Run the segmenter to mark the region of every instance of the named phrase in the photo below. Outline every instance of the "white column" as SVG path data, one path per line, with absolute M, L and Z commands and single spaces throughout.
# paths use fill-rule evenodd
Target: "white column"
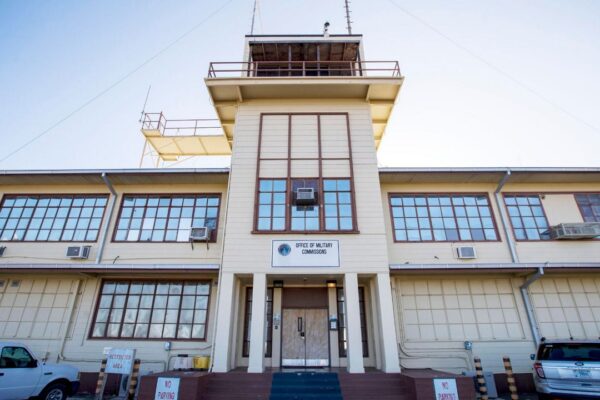
M 230 368 L 230 349 L 233 312 L 234 286 L 234 274 L 230 273 L 222 273 L 219 285 L 219 294 L 217 307 L 216 332 L 214 340 L 214 344 L 215 348 L 213 358 L 213 372 L 227 372 Z
M 398 343 L 395 326 L 395 320 L 391 288 L 390 278 L 388 273 L 378 273 L 376 279 L 379 308 L 379 315 L 381 339 L 382 370 L 387 373 L 395 373 L 400 372 L 398 349 Z
M 360 310 L 358 288 L 358 279 L 356 273 L 346 273 L 344 277 L 345 307 L 345 311 L 347 336 L 347 370 L 351 373 L 364 373 L 363 355 L 362 348 L 362 338 L 360 322 Z
M 260 373 L 264 372 L 264 360 L 265 324 L 266 290 L 266 273 L 254 273 L 253 279 L 252 302 L 252 315 L 250 329 L 250 347 L 248 373 Z

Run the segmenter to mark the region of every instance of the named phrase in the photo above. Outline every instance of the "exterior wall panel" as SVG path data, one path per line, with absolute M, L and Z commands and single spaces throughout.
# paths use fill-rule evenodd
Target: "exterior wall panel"
M 43 276 L 34 278 L 25 274 L 0 274 L 2 280 L 21 280 L 21 285 L 17 288 L 8 287 L 4 293 L 0 293 L 0 340 L 24 342 L 40 357 L 47 357 L 50 362 L 64 361 L 75 365 L 85 372 L 98 372 L 105 347 L 137 348 L 137 357 L 142 359 L 142 371 L 160 371 L 166 368 L 173 355 L 183 352 L 193 355 L 209 355 L 213 339 L 213 329 L 215 320 L 216 296 L 216 286 L 211 285 L 211 289 L 207 328 L 207 339 L 203 341 L 182 341 L 174 339 L 147 340 L 109 339 L 89 339 L 89 332 L 93 321 L 101 278 L 83 278 L 75 275 Z M 157 275 L 140 275 L 138 279 L 172 279 L 173 276 Z M 215 279 L 216 275 L 188 275 L 180 279 Z M 164 344 L 167 340 L 172 343 L 171 351 L 164 351 Z M 80 279 L 79 292 L 74 293 Z M 114 276 L 118 279 L 124 276 Z
M 547 338 L 567 338 L 571 337 L 578 338 L 597 339 L 600 335 L 600 279 L 598 275 L 584 277 L 580 276 L 573 277 L 569 276 L 552 278 L 547 276 L 533 284 L 530 288 L 530 293 L 539 325 L 541 335 Z
M 498 373 L 503 372 L 502 356 L 507 355 L 511 357 L 515 372 L 529 372 L 531 367 L 529 357 L 534 348 L 530 332 L 528 328 L 525 311 L 518 287 L 524 282 L 520 279 L 505 275 L 487 276 L 447 276 L 440 275 L 427 277 L 398 277 L 394 279 L 397 320 L 401 352 L 400 356 L 402 366 L 410 368 L 430 368 L 459 373 L 465 370 L 473 370 L 473 355 L 481 356 L 485 370 L 490 369 Z M 472 341 L 473 351 L 464 350 L 463 341 Z

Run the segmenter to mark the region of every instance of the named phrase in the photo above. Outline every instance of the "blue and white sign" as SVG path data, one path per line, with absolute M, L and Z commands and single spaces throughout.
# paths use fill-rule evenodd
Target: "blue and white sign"
M 340 267 L 339 252 L 339 241 L 335 240 L 272 240 L 272 267 Z
M 128 375 L 132 373 L 133 365 L 136 349 L 127 349 L 111 348 L 107 349 L 106 356 L 107 362 L 105 370 L 106 373 L 112 373 Z

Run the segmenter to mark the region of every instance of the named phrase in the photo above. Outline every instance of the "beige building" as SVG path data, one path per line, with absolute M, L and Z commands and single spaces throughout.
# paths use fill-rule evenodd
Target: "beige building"
M 398 373 L 402 368 L 430 368 L 457 373 L 473 370 L 473 355 L 480 355 L 486 369 L 502 372 L 502 355 L 510 356 L 517 373 L 530 373 L 530 356 L 540 338 L 597 338 L 600 334 L 600 241 L 600 169 L 524 168 L 436 169 L 378 168 L 376 153 L 403 81 L 397 62 L 372 62 L 365 58 L 360 35 L 248 36 L 243 63 L 212 63 L 205 82 L 223 129 L 223 134 L 183 133 L 181 123 L 148 114 L 142 128 L 148 149 L 160 164 L 189 156 L 231 154 L 230 169 L 164 169 L 41 171 L 3 171 L 0 175 L 0 340 L 22 341 L 49 360 L 76 364 L 85 372 L 97 372 L 106 347 L 136 348 L 144 372 L 172 369 L 177 354 L 210 355 L 214 373 L 243 368 L 252 373 L 280 367 L 339 367 L 358 374 L 369 368 Z

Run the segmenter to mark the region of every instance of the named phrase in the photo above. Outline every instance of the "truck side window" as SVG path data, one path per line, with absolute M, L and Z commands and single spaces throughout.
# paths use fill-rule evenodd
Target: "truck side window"
M 0 368 L 26 368 L 30 366 L 33 362 L 33 358 L 25 348 L 19 347 L 4 347 L 0 355 Z

